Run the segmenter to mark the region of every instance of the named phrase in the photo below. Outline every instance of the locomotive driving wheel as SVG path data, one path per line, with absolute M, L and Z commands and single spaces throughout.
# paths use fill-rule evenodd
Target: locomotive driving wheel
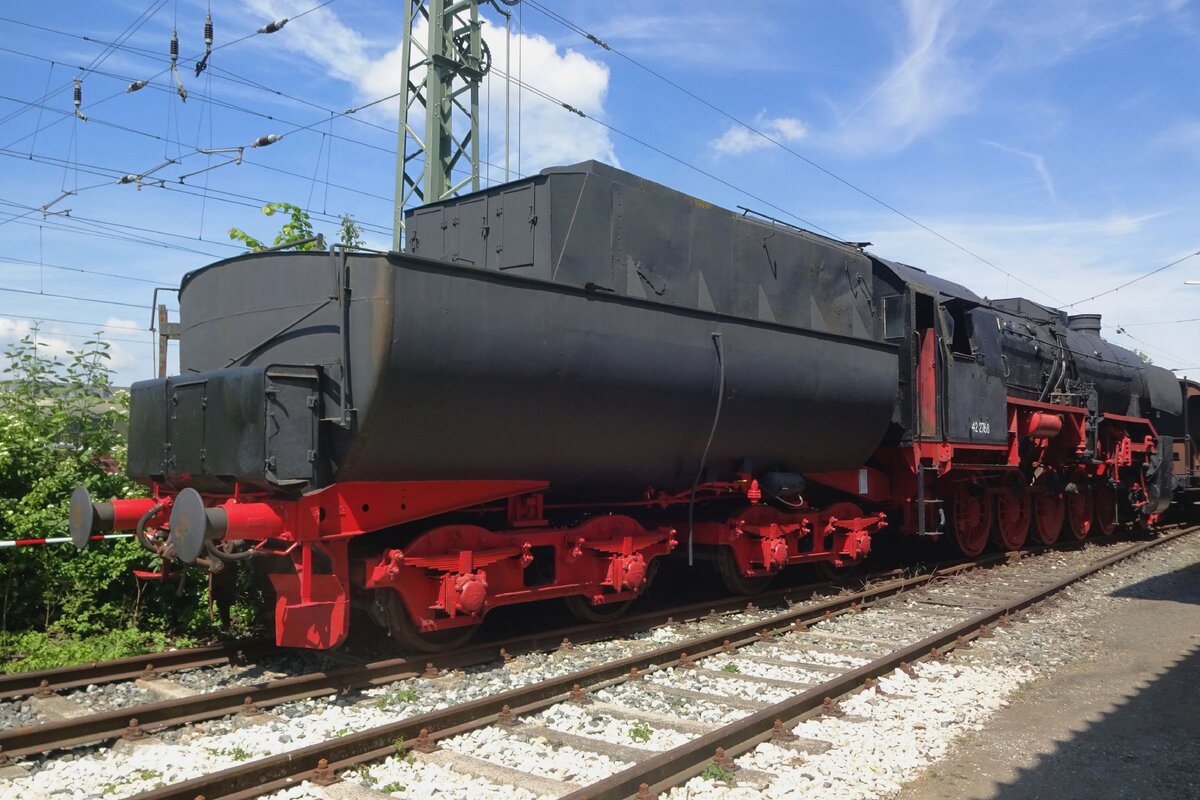
M 986 547 L 992 520 L 992 508 L 985 490 L 980 486 L 968 483 L 961 483 L 954 489 L 950 505 L 950 516 L 949 525 L 955 546 L 964 556 L 972 558 L 981 554 Z
M 1093 508 L 1095 525 L 1100 535 L 1109 536 L 1116 530 L 1118 523 L 1116 494 L 1108 485 L 1096 487 L 1093 493 Z
M 1033 502 L 1033 522 L 1031 533 L 1036 542 L 1045 545 L 1051 545 L 1057 540 L 1062 529 L 1066 512 L 1066 505 L 1061 494 L 1040 493 L 1035 496 Z
M 1092 488 L 1081 484 L 1076 492 L 1067 496 L 1066 505 L 1066 529 L 1076 541 L 1083 541 L 1092 530 L 1094 514 L 1094 498 Z
M 1018 550 L 1025 545 L 1029 533 L 1032 514 L 1032 500 L 1029 491 L 1017 491 L 1016 487 L 1010 485 L 995 495 L 996 512 L 992 533 L 992 541 L 1005 550 Z
M 451 651 L 466 644 L 475 634 L 478 629 L 478 624 L 429 632 L 419 631 L 404 606 L 399 593 L 390 589 L 379 589 L 375 600 L 385 611 L 388 629 L 392 637 L 405 651 L 434 654 Z

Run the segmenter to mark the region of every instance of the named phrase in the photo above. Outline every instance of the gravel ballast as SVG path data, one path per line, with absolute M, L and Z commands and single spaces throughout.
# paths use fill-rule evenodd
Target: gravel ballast
M 1070 663 L 1097 656 L 1096 622 L 1121 611 L 1128 599 L 1115 596 L 1123 587 L 1200 562 L 1200 537 L 1192 536 L 1147 552 L 1063 593 L 1053 607 L 1044 607 L 942 663 L 915 663 L 912 676 L 897 672 L 840 703 L 846 717 L 817 717 L 797 725 L 797 735 L 831 744 L 824 753 L 802 754 L 767 742 L 736 760 L 740 767 L 777 776 L 769 785 L 725 785 L 698 777 L 667 794 L 674 800 L 892 797 L 945 756 L 967 734 L 985 735 L 988 720 L 1011 704 L 1014 693 Z M 769 610 L 740 613 L 715 621 L 663 628 L 642 636 L 521 657 L 510 664 L 450 673 L 438 679 L 402 681 L 351 697 L 318 698 L 280 706 L 260 725 L 230 717 L 163 732 L 158 742 L 135 748 L 86 747 L 50 758 L 21 760 L 28 776 L 0 780 L 0 800 L 104 800 L 126 796 L 270 754 L 283 753 L 337 736 L 498 692 L 675 641 L 708 625 L 712 630 L 778 613 Z M 792 692 L 779 687 L 736 681 L 737 674 L 812 683 L 829 676 L 798 667 L 778 667 L 724 653 L 697 661 L 715 672 L 736 664 L 729 678 L 685 669 L 667 669 L 595 692 L 594 698 L 622 708 L 718 726 L 745 716 L 746 708 L 721 702 L 724 697 L 770 703 Z M 801 664 L 826 664 L 849 668 L 863 663 L 862 652 L 876 652 L 871 640 L 914 640 L 950 623 L 948 616 L 924 616 L 907 601 L 896 602 L 908 607 L 900 619 L 878 609 L 838 617 L 813 626 L 829 638 L 797 632 L 749 646 L 744 653 Z M 623 768 L 625 761 L 553 743 L 552 737 L 518 736 L 490 727 L 441 742 L 445 749 L 550 779 L 583 785 Z M 422 756 L 399 755 L 343 774 L 342 778 L 399 797 L 532 799 L 544 795 L 516 786 L 501 786 L 458 772 Z M 659 724 L 645 726 L 582 706 L 563 703 L 526 720 L 560 732 L 658 752 L 677 746 L 692 736 Z M 1018 594 L 1039 569 L 1033 559 L 1004 569 L 1011 591 Z M 329 797 L 323 789 L 303 782 L 274 796 L 296 800 Z M 1056 553 L 1046 563 L 1063 574 L 1096 554 Z M 701 704 L 662 691 L 665 686 L 709 693 L 713 700 Z M 952 583 L 924 590 L 927 595 L 966 596 L 970 589 Z M 983 573 L 966 577 L 978 586 L 994 586 Z M 832 637 L 860 635 L 867 641 L 842 642 Z M 811 645 L 820 651 L 801 652 L 799 645 Z

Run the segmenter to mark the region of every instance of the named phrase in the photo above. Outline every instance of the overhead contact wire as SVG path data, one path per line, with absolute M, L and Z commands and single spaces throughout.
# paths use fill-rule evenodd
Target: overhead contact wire
M 535 0 L 525 0 L 535 9 L 607 51 L 611 52 L 736 124 L 744 128 L 850 189 L 996 271 L 1058 303 L 1063 302 L 1053 295 L 1014 274 L 873 194 L 842 177 L 762 130 L 730 113 L 595 36 Z

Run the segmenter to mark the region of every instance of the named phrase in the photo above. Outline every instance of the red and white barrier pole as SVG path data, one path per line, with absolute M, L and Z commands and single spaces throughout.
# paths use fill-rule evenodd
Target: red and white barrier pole
M 54 537 L 27 539 L 5 540 L 0 540 L 0 548 L 9 547 L 17 547 L 56 544 L 73 543 L 73 538 L 69 537 Z M 132 538 L 134 534 L 126 533 L 118 534 L 93 535 L 89 537 L 89 541 L 96 541 L 100 540 Z

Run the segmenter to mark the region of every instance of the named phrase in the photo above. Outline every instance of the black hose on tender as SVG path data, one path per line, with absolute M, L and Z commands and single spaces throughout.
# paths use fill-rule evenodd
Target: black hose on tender
M 719 373 L 718 396 L 711 428 L 690 493 L 688 507 L 688 565 L 693 566 L 693 526 L 695 495 L 700 481 L 707 464 L 707 459 L 720 419 L 725 389 L 725 367 L 720 332 L 715 332 L 711 334 L 715 349 Z
M 149 509 L 139 520 L 135 529 L 135 538 L 144 549 L 156 556 L 161 556 L 161 554 L 156 546 L 150 542 L 148 538 L 145 534 L 145 529 L 151 519 L 156 516 L 163 508 L 163 503 L 158 503 Z
M 206 550 L 210 555 L 224 562 L 233 562 L 245 560 L 265 554 L 257 550 L 252 549 L 235 553 L 230 553 L 222 551 L 210 540 L 206 540 L 205 544 Z

